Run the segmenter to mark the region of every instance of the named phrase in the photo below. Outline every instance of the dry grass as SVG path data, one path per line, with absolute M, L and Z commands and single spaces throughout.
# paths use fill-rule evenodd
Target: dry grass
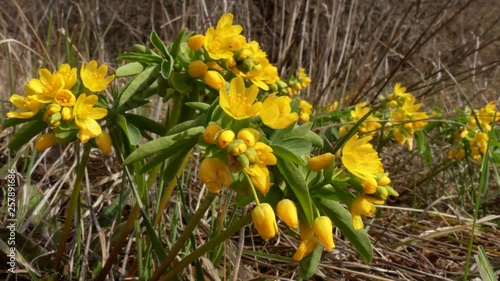
M 347 106 L 361 100 L 377 102 L 377 97 L 390 93 L 394 82 L 401 81 L 430 108 L 434 105 L 451 112 L 453 108 L 466 106 L 466 97 L 477 106 L 494 99 L 499 106 L 500 7 L 489 0 L 465 1 L 342 1 L 313 0 L 297 1 L 156 1 L 141 3 L 129 0 L 84 1 L 44 0 L 28 1 L 14 1 L 3 3 L 0 15 L 0 121 L 9 109 L 8 97 L 13 92 L 21 92 L 25 82 L 33 76 L 39 67 L 58 64 L 68 59 L 65 47 L 66 34 L 82 59 L 96 59 L 116 67 L 115 56 L 130 49 L 134 43 L 148 44 L 149 31 L 155 30 L 168 42 L 183 28 L 201 33 L 214 24 L 223 12 L 232 12 L 248 38 L 258 40 L 283 75 L 293 72 L 300 66 L 305 67 L 314 81 L 303 95 L 320 107 L 336 100 Z M 472 209 L 470 200 L 459 203 L 459 185 L 475 188 L 474 182 L 462 183 L 453 179 L 460 170 L 449 170 L 428 176 L 432 169 L 424 164 L 418 155 L 392 148 L 383 151 L 384 163 L 393 176 L 394 187 L 401 193 L 401 197 L 391 202 L 372 223 L 369 231 L 376 250 L 373 264 L 365 265 L 339 233 L 336 250 L 324 256 L 316 280 L 455 280 L 463 274 L 470 230 Z M 65 205 L 69 198 L 69 186 L 75 176 L 72 171 L 76 163 L 75 145 L 50 150 L 41 156 L 30 179 L 24 179 L 21 196 L 43 198 L 35 201 L 41 209 L 50 208 L 44 217 L 26 213 L 27 218 L 20 227 L 24 235 L 46 249 L 54 249 L 50 231 L 53 225 L 61 221 Z M 102 158 L 96 153 L 91 159 L 82 196 L 92 203 L 92 212 L 83 213 L 80 223 L 88 222 L 91 216 L 101 213 L 115 198 L 122 179 L 119 164 L 112 158 Z M 474 250 L 480 244 L 485 248 L 494 267 L 500 268 L 499 198 L 495 196 L 485 203 L 483 217 L 475 233 Z M 255 258 L 247 253 L 241 257 L 242 262 L 233 280 L 248 280 L 259 277 L 284 280 L 296 279 L 296 265 Z M 264 246 L 247 227 L 244 236 L 226 242 L 227 257 L 221 267 L 236 267 L 232 262 L 239 245 L 245 249 L 280 254 L 293 252 L 296 241 L 281 240 L 279 244 Z M 18 173 L 24 173 L 30 159 L 29 148 L 17 155 L 5 148 L 13 130 L 0 131 L 0 166 L 5 166 L 8 158 L 14 158 Z M 94 239 L 108 249 L 117 222 L 107 221 L 100 231 L 102 237 L 96 238 L 87 225 L 81 237 Z M 133 260 L 133 240 L 120 263 L 128 268 Z M 434 143 L 432 147 L 437 158 L 443 158 L 443 143 Z M 209 233 L 208 224 L 196 230 L 200 240 L 205 239 Z M 194 209 L 199 203 L 195 187 L 188 195 Z M 100 259 L 104 254 L 85 249 L 89 260 Z M 489 194 L 498 195 L 499 187 L 491 183 Z M 214 280 L 220 280 L 218 275 L 206 272 Z M 70 255 L 67 271 L 75 260 Z M 20 206 L 24 212 L 28 212 L 28 206 Z M 477 268 L 473 267 L 471 272 L 477 276 Z

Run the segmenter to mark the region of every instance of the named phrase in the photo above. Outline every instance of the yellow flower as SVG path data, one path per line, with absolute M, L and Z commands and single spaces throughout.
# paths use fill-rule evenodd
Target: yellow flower
M 269 171 L 266 166 L 267 165 L 261 164 L 253 164 L 246 167 L 245 166 L 245 170 L 250 177 L 253 184 L 263 195 L 265 195 L 269 192 L 270 186 L 270 178 Z
M 317 172 L 324 169 L 327 165 L 333 161 L 334 157 L 334 155 L 330 153 L 326 153 L 311 158 L 308 162 L 307 165 L 309 169 L 315 172 Z
M 495 117 L 496 106 L 493 102 L 489 102 L 486 106 L 476 111 L 476 115 L 479 121 L 482 128 L 485 132 L 489 132 L 491 130 L 491 126 L 490 123 L 500 120 L 500 112 L 497 112 Z M 475 118 L 470 118 L 474 119 L 475 122 Z
M 200 178 L 207 188 L 211 193 L 216 193 L 220 192 L 223 186 L 229 187 L 231 183 L 231 176 L 230 172 L 228 168 L 224 162 L 217 158 L 205 158 L 200 165 L 199 170 L 199 174 Z
M 300 68 L 298 74 L 298 79 L 299 81 L 302 86 L 302 88 L 306 88 L 312 81 L 310 77 L 306 73 L 304 68 Z
M 225 80 L 219 72 L 214 70 L 209 70 L 207 71 L 206 71 L 203 77 L 206 84 L 212 88 L 219 90 L 221 89 L 225 89 Z
M 26 86 L 25 89 L 28 92 L 33 93 L 33 98 L 37 101 L 41 103 L 49 103 L 53 101 L 56 93 L 60 90 L 64 88 L 64 80 L 62 75 L 56 72 L 57 73 L 52 74 L 48 69 L 42 68 L 39 72 L 40 79 L 31 79 Z
M 56 102 L 62 106 L 65 106 L 70 107 L 74 105 L 76 100 L 76 99 L 73 93 L 70 91 L 66 89 L 62 89 L 58 91 L 57 92 L 54 98 Z
M 56 143 L 56 138 L 54 134 L 52 133 L 45 133 L 38 138 L 35 145 L 36 150 L 39 152 L 43 151 L 52 146 Z
M 358 135 L 357 133 L 346 142 L 342 150 L 342 162 L 349 172 L 359 178 L 368 182 L 373 186 L 377 186 L 377 182 L 376 180 L 377 174 L 382 174 L 384 173 L 381 161 L 373 147 L 369 142 L 372 137 L 364 137 L 358 140 Z
M 323 246 L 327 251 L 330 251 L 335 247 L 333 237 L 333 225 L 329 217 L 325 216 L 319 216 L 314 220 L 313 227 L 314 232 Z
M 78 98 L 74 106 L 73 111 L 76 125 L 80 128 L 80 140 L 84 143 L 93 137 L 101 134 L 102 132 L 101 128 L 96 120 L 104 118 L 107 114 L 107 110 L 103 108 L 95 108 L 94 106 L 98 100 L 98 95 L 91 95 L 81 94 Z
M 278 214 L 285 223 L 288 226 L 292 228 L 297 228 L 299 224 L 298 217 L 297 209 L 295 204 L 292 200 L 288 199 L 283 199 L 277 203 L 276 209 Z
M 232 79 L 230 83 L 229 94 L 224 87 L 220 89 L 220 98 L 219 103 L 222 109 L 230 116 L 237 120 L 247 119 L 256 115 L 259 111 L 263 103 L 259 102 L 254 103 L 256 98 L 259 91 L 255 85 L 250 86 L 250 88 L 246 89 L 243 79 L 241 77 L 237 77 Z
M 276 165 L 277 161 L 277 160 L 276 156 L 272 153 L 273 151 L 271 147 L 261 142 L 257 142 L 253 147 L 257 154 L 259 159 L 259 163 L 263 164 L 264 165 Z
M 212 123 L 213 124 L 209 124 L 206 128 L 203 136 L 205 141 L 210 144 L 215 144 L 216 142 L 215 136 L 216 136 L 218 132 L 222 131 L 222 129 L 218 124 Z
M 312 113 L 312 105 L 306 101 L 305 100 L 301 100 L 299 101 L 300 113 L 300 120 L 303 122 L 307 122 L 310 120 L 310 116 Z
M 200 49 L 203 45 L 205 39 L 204 35 L 200 34 L 198 34 L 191 36 L 188 40 L 188 47 L 192 50 L 196 51 Z
M 281 96 L 276 98 L 274 93 L 268 96 L 263 103 L 260 113 L 261 118 L 264 124 L 274 129 L 281 129 L 285 128 L 289 126 L 298 120 L 298 114 L 295 112 L 291 112 L 291 105 L 290 107 L 291 98 L 286 96 Z
M 95 140 L 97 145 L 101 151 L 102 151 L 103 155 L 107 155 L 111 153 L 112 145 L 112 141 L 110 135 L 106 132 L 103 131 L 102 133 L 97 136 L 96 136 Z
M 240 34 L 243 29 L 240 25 L 232 25 L 233 17 L 234 16 L 230 13 L 221 16 L 217 24 L 216 28 L 210 27 L 207 31 L 205 35 L 204 46 L 207 51 L 209 56 L 214 60 L 227 59 L 233 56 L 233 51 L 240 48 L 244 46 L 246 42 L 246 38 Z
M 371 136 L 375 134 L 377 130 L 381 128 L 381 124 L 379 123 L 380 119 L 376 117 L 373 116 L 373 114 L 370 114 L 361 125 L 358 129 L 358 131 L 364 135 Z M 367 114 L 369 113 L 370 109 L 365 102 L 361 102 L 361 103 L 356 104 L 355 108 L 351 112 L 351 116 L 353 121 L 357 122 L 358 121 Z
M 13 94 L 9 99 L 12 104 L 20 110 L 10 112 L 6 113 L 8 118 L 18 118 L 25 119 L 30 118 L 37 114 L 41 107 L 41 103 L 35 100 L 33 96 L 29 96 L 25 97 L 15 94 Z
M 252 211 L 252 218 L 254 225 L 257 230 L 259 234 L 263 239 L 267 240 L 273 237 L 278 234 L 278 229 L 274 213 L 272 207 L 266 203 L 262 203 L 254 208 Z
M 195 78 L 199 78 L 204 76 L 208 69 L 208 67 L 203 61 L 199 60 L 195 60 L 189 64 L 188 71 L 188 72 L 190 76 Z
M 64 89 L 68 90 L 72 88 L 76 82 L 77 78 L 77 70 L 75 67 L 71 68 L 69 64 L 62 64 L 57 72 L 57 73 L 61 75 L 64 83 Z
M 361 215 L 365 216 L 369 216 L 373 215 L 376 211 L 376 206 L 372 203 L 378 204 L 382 204 L 385 202 L 370 196 L 362 195 L 353 200 L 351 204 L 350 212 L 351 212 L 354 229 L 357 230 L 363 228 L 363 222 L 361 218 Z
M 113 74 L 109 76 L 105 77 L 109 67 L 105 64 L 103 64 L 98 67 L 97 61 L 93 60 L 87 64 L 89 65 L 82 64 L 80 71 L 80 75 L 83 83 L 86 88 L 93 92 L 99 92 L 104 90 L 111 82 L 114 79 L 115 75 Z
M 312 228 L 307 225 L 303 224 L 300 224 L 300 232 L 301 242 L 298 247 L 296 253 L 294 254 L 292 258 L 296 261 L 300 261 L 301 260 L 306 256 L 313 252 L 315 248 L 319 245 L 319 242 L 312 229 Z

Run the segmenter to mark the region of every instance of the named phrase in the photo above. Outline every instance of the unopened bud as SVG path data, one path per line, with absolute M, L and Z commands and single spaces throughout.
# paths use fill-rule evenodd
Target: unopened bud
M 188 47 L 192 50 L 196 51 L 199 50 L 203 46 L 205 37 L 204 36 L 200 34 L 196 34 L 188 39 Z
M 190 76 L 195 78 L 199 78 L 204 76 L 208 69 L 208 67 L 203 61 L 199 60 L 195 60 L 189 64 L 188 71 L 188 72 Z
M 38 138 L 35 145 L 36 150 L 39 152 L 43 151 L 52 146 L 56 143 L 56 138 L 54 134 L 52 133 L 45 133 Z
M 235 137 L 235 135 L 233 131 L 229 130 L 225 130 L 219 133 L 216 140 L 219 147 L 220 148 L 225 150 L 230 143 L 234 141 Z

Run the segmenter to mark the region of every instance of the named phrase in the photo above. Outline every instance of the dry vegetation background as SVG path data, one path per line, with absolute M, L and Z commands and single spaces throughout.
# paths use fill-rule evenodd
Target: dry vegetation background
M 149 33 L 154 30 L 169 43 L 182 28 L 199 33 L 214 25 L 223 12 L 233 12 L 236 23 L 243 25 L 245 37 L 258 41 L 284 77 L 304 66 L 314 81 L 303 95 L 319 108 L 336 100 L 345 106 L 362 100 L 376 103 L 379 96 L 391 93 L 394 82 L 401 82 L 424 103 L 429 113 L 435 105 L 454 115 L 453 108 L 466 108 L 466 96 L 474 105 L 481 106 L 492 100 L 500 107 L 500 56 L 500 2 L 495 0 L 411 1 L 386 0 L 376 1 L 307 0 L 199 1 L 161 1 L 105 0 L 72 1 L 56 0 L 14 1 L 0 0 L 0 121 L 10 108 L 9 95 L 14 92 L 20 93 L 25 83 L 36 74 L 37 68 L 60 64 L 67 60 L 66 41 L 69 37 L 73 51 L 83 60 L 97 59 L 117 68 L 116 55 L 131 50 L 134 43 L 148 44 Z M 362 264 L 352 248 L 339 235 L 336 250 L 325 255 L 320 268 L 326 280 L 455 280 L 463 274 L 471 225 L 472 201 L 460 197 L 459 188 L 475 188 L 477 184 L 460 175 L 466 172 L 458 167 L 433 174 L 433 167 L 425 166 L 419 155 L 393 147 L 383 151 L 384 162 L 401 197 L 388 203 L 381 216 L 372 221 L 370 232 L 375 249 L 375 259 L 371 265 Z M 489 254 L 490 261 L 498 271 L 500 264 L 500 232 L 497 228 L 500 211 L 499 188 L 493 180 L 482 206 L 482 217 L 486 218 L 480 225 L 474 244 L 483 246 Z M 45 155 L 33 175 L 31 186 L 44 195 L 65 174 L 72 180 L 71 165 L 75 153 L 71 147 L 63 147 L 54 155 Z M 96 152 L 91 160 L 95 168 L 88 170 L 96 212 L 114 195 L 110 192 L 120 178 L 118 164 L 111 159 L 101 159 Z M 258 267 L 263 277 L 273 278 L 278 272 L 283 279 L 294 278 L 294 266 L 257 260 L 250 256 L 243 256 L 246 276 L 259 277 L 252 269 Z M 0 131 L 0 166 L 4 166 L 10 153 L 6 147 L 12 129 Z M 446 156 L 448 144 L 435 142 L 431 145 L 438 160 Z M 34 233 L 27 225 L 25 235 L 45 246 L 50 237 Z M 67 185 L 61 184 L 53 198 L 67 199 Z M 283 246 L 266 248 L 270 253 L 290 250 L 292 246 L 285 241 Z M 18 171 L 23 172 L 22 161 L 17 161 Z M 478 276 L 477 267 L 472 267 L 473 276 Z M 61 209 L 54 207 L 54 218 Z M 53 206 L 59 206 L 56 200 L 50 199 Z M 230 241 L 227 247 L 235 247 Z M 118 79 L 117 85 L 125 82 Z

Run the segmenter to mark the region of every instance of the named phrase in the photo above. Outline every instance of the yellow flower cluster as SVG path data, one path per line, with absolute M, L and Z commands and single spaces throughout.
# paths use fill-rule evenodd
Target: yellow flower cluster
M 427 121 L 428 117 L 426 113 L 419 111 L 422 105 L 423 104 L 415 104 L 415 97 L 410 93 L 406 93 L 406 88 L 401 86 L 401 83 L 395 83 L 394 92 L 387 97 L 388 105 L 391 110 L 391 115 L 389 119 L 390 123 L 386 126 L 392 126 L 393 137 L 399 145 L 404 145 L 410 152 L 413 148 L 413 138 L 415 131 L 420 130 L 427 125 Z
M 201 180 L 206 184 L 209 191 L 213 193 L 219 193 L 223 186 L 229 187 L 231 183 L 230 172 L 239 173 L 243 171 L 249 176 L 253 185 L 264 195 L 268 193 L 270 186 L 270 177 L 267 165 L 276 165 L 277 160 L 271 147 L 259 141 L 260 134 L 256 129 L 247 128 L 240 130 L 236 135 L 233 131 L 228 129 L 224 130 L 217 124 L 213 123 L 207 126 L 204 135 L 204 139 L 208 144 L 215 145 L 220 149 L 226 151 L 228 167 L 223 161 L 216 158 L 207 158 L 202 162 L 202 166 L 207 161 L 212 164 L 208 165 L 199 171 Z M 217 162 L 207 159 L 217 159 Z
M 93 137 L 101 135 L 102 129 L 96 120 L 104 118 L 107 114 L 107 109 L 96 107 L 95 106 L 98 101 L 98 96 L 92 93 L 104 90 L 114 78 L 114 74 L 106 77 L 108 66 L 104 64 L 98 67 L 97 61 L 91 61 L 87 66 L 83 65 L 80 70 L 80 77 L 83 84 L 88 90 L 88 94 L 82 93 L 77 98 L 73 89 L 77 81 L 77 69 L 72 67 L 68 64 L 62 64 L 57 71 L 51 72 L 45 68 L 39 69 L 39 78 L 31 79 L 24 88 L 27 96 L 22 96 L 15 94 L 11 96 L 10 100 L 18 110 L 7 113 L 8 118 L 20 118 L 24 119 L 31 118 L 38 114 L 39 112 L 43 112 L 43 119 L 52 129 L 57 130 L 62 126 L 67 130 L 72 128 L 79 129 L 78 137 L 83 144 Z M 41 151 L 51 146 L 59 140 L 54 133 L 46 133 L 39 138 L 36 145 L 37 150 Z M 100 141 L 101 144 L 108 143 L 107 141 Z
M 256 86 L 263 90 L 268 91 L 271 85 L 279 80 L 277 68 L 268 61 L 267 55 L 260 47 L 257 41 L 247 42 L 247 39 L 240 33 L 244 30 L 240 25 L 233 25 L 233 15 L 229 13 L 221 16 L 215 28 L 210 26 L 204 35 L 198 34 L 191 37 L 188 41 L 188 45 L 191 50 L 198 52 L 206 51 L 207 56 L 204 63 L 215 62 L 211 67 L 205 67 L 199 62 L 195 65 L 190 66 L 189 74 L 193 77 L 204 77 L 205 82 L 213 88 L 222 89 L 224 78 L 219 74 L 225 70 L 228 70 L 239 77 L 249 80 Z M 211 84 L 216 85 L 214 88 Z
M 297 76 L 292 76 L 289 81 L 286 90 L 289 96 L 299 95 L 297 94 L 303 89 L 307 88 L 312 81 L 311 79 L 306 72 L 304 68 L 300 68 L 297 74 Z
M 352 203 L 350 209 L 352 217 L 354 228 L 359 229 L 363 227 L 363 223 L 361 219 L 361 215 L 366 216 L 374 215 L 375 207 L 372 203 L 383 204 L 389 195 L 398 196 L 397 192 L 389 185 L 391 181 L 385 172 L 380 158 L 374 148 L 369 142 L 372 137 L 366 136 L 360 139 L 357 133 L 345 143 L 342 149 L 342 165 L 357 179 L 350 182 L 355 186 L 359 185 L 362 192 Z
M 500 115 L 496 111 L 496 107 L 493 102 L 489 102 L 485 107 L 475 111 L 475 117 L 473 116 L 469 117 L 468 122 L 455 131 L 454 138 L 457 143 L 450 151 L 448 155 L 448 159 L 454 159 L 461 160 L 465 158 L 466 154 L 465 141 L 468 145 L 470 150 L 470 156 L 479 164 L 482 160 L 482 156 L 487 152 L 488 140 L 489 142 L 488 132 L 491 131 L 491 125 L 492 123 L 500 120 Z
M 300 114 L 299 117 L 300 121 L 304 122 L 308 122 L 310 121 L 310 117 L 313 113 L 313 106 L 305 100 L 299 99 Z
M 381 124 L 379 123 L 380 119 L 370 114 L 358 128 L 358 132 L 363 136 L 374 136 L 379 129 L 381 128 Z M 350 119 L 345 121 L 353 123 L 357 123 L 360 119 L 370 112 L 370 108 L 368 106 L 364 101 L 355 105 L 354 109 L 350 113 Z M 353 124 L 346 125 L 348 126 L 343 126 L 339 129 L 339 133 L 342 138 L 345 134 L 353 127 Z

